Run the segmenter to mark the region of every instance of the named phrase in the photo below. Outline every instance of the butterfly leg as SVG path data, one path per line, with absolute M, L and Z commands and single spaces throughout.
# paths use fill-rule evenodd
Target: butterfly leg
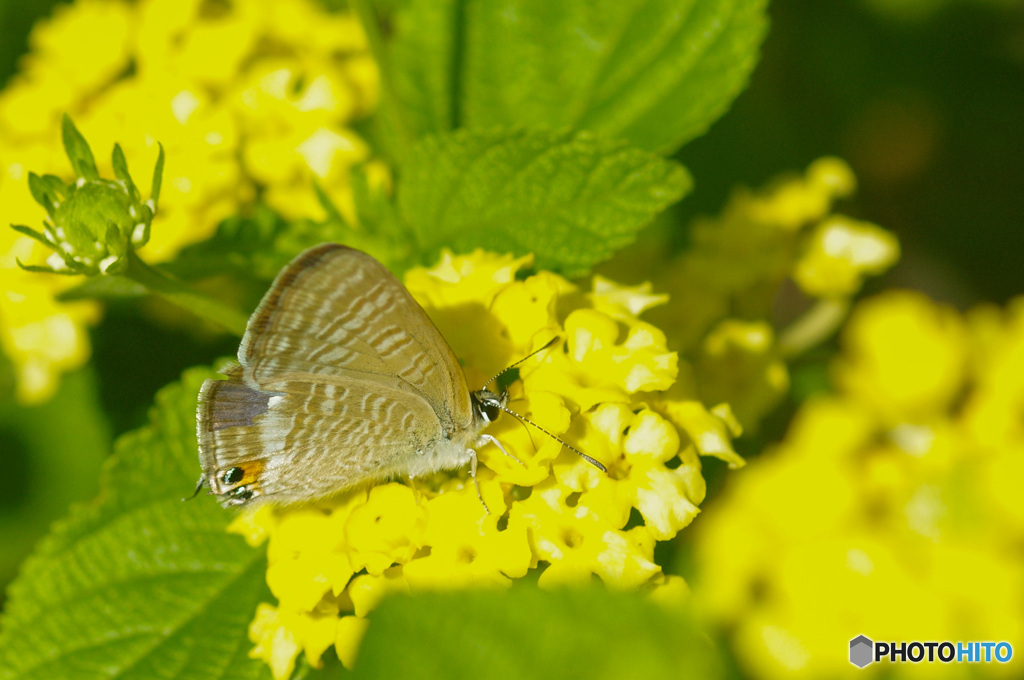
M 414 475 L 410 474 L 408 477 L 408 485 L 412 492 L 417 506 L 420 506 L 421 495 L 418 488 L 416 484 Z
M 470 469 L 473 480 L 479 499 L 487 514 L 491 514 L 487 505 L 483 498 L 481 489 L 477 475 L 478 459 L 476 451 L 472 449 L 468 449 L 470 456 L 471 467 Z
M 498 439 L 491 435 L 487 434 L 479 434 L 477 445 L 480 446 L 487 443 L 491 443 L 498 447 L 504 454 L 524 467 L 526 466 L 521 460 L 514 455 L 508 452 L 503 446 Z

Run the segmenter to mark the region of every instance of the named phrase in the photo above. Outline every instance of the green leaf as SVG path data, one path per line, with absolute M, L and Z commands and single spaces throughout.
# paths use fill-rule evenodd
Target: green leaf
M 221 222 L 211 239 L 188 246 L 180 252 L 176 259 L 161 268 L 178 278 L 192 281 L 214 276 L 230 275 L 235 283 L 249 284 L 255 281 L 260 295 L 266 290 L 266 284 L 296 255 L 306 249 L 324 242 L 338 240 L 339 224 L 327 226 L 304 220 L 286 221 L 264 205 L 255 205 L 248 215 L 231 217 Z
M 532 585 L 520 583 L 508 591 L 483 592 L 429 593 L 386 599 L 373 614 L 352 678 L 458 679 L 584 678 L 588 680 L 712 678 L 721 677 L 721 667 L 709 642 L 686 615 L 659 607 L 640 596 L 592 589 L 545 592 Z
M 3 443 L 4 473 L 0 477 L 0 581 L 5 585 L 16 575 L 21 561 L 30 554 L 36 542 L 47 533 L 52 522 L 66 514 L 70 502 L 81 502 L 96 496 L 100 468 L 110 451 L 109 426 L 100 405 L 96 378 L 89 365 L 82 369 L 63 374 L 56 395 L 42 404 L 27 406 L 3 399 L 4 390 L 0 390 L 0 439 Z M 13 389 L 15 385 L 11 374 L 11 382 L 3 387 Z M 0 366 L 8 363 L 5 357 L 0 357 Z M 0 367 L 0 377 L 6 372 Z
M 139 201 L 140 197 L 138 190 L 131 177 L 123 151 L 119 144 L 115 143 L 112 155 L 112 165 L 114 172 L 116 178 L 125 184 L 127 190 L 129 195 L 129 200 L 134 203 Z
M 458 127 L 455 99 L 455 85 L 458 81 L 459 66 L 457 60 L 460 51 L 462 3 L 455 0 L 411 0 L 402 4 L 393 17 L 395 39 L 390 46 L 390 70 L 387 75 L 392 78 L 395 95 L 399 99 L 400 113 L 399 120 L 418 135 L 449 130 Z
M 1 347 L 0 350 L 0 407 L 12 402 L 15 398 L 18 378 L 17 374 L 17 370 L 14 364 Z M 8 469 L 6 476 L 9 479 L 13 477 L 11 473 L 11 468 L 14 468 L 14 473 L 17 473 L 16 464 L 12 465 L 10 458 L 10 454 L 6 454 L 8 459 L 5 463 Z M 0 574 L 0 582 L 4 582 L 7 580 Z M 4 483 L 0 481 L 0 486 Z
M 314 190 L 319 204 L 324 210 L 328 221 L 340 223 L 344 224 L 346 221 L 336 204 L 327 194 L 318 180 L 314 177 L 313 184 Z
M 350 226 L 337 222 L 346 227 L 340 237 L 345 244 L 371 254 L 398 275 L 416 263 L 414 251 L 415 239 L 399 215 L 389 190 L 372 182 L 364 167 L 355 167 L 349 172 L 350 184 L 356 216 L 356 224 Z
M 45 235 L 24 225 L 20 225 L 10 224 L 11 228 L 15 231 L 31 238 L 52 249 L 56 248 L 55 244 Z
M 164 149 L 161 143 L 158 143 L 159 152 L 157 161 L 154 167 L 150 197 L 154 205 L 158 204 L 162 183 L 162 178 L 165 161 L 165 156 Z
M 77 177 L 84 178 L 88 180 L 99 180 L 99 175 L 92 152 L 86 140 L 78 130 L 69 116 L 65 114 L 62 120 L 62 133 L 65 150 Z
M 48 215 L 52 218 L 60 203 L 66 198 L 68 191 L 64 182 L 54 175 L 39 176 L 33 172 L 29 172 L 29 187 L 34 200 L 47 211 Z
M 50 274 L 55 274 L 65 276 L 71 276 L 84 273 L 73 265 L 69 265 L 67 269 L 55 269 L 49 266 L 24 264 L 19 258 L 15 258 L 16 263 L 19 268 L 27 272 Z
M 131 183 L 131 179 L 124 154 L 119 143 L 115 143 L 112 155 L 112 165 L 116 178 L 127 183 Z
M 270 673 L 262 663 L 248 658 L 247 626 L 259 601 L 270 598 L 264 584 L 264 551 L 251 549 L 238 537 L 224 533 L 231 516 L 207 496 L 184 503 L 198 473 L 194 414 L 198 387 L 212 371 L 195 369 L 159 393 L 148 426 L 120 438 L 100 484 L 104 490 L 95 504 L 75 508 L 44 540 L 11 587 L 0 638 L 0 680 L 42 679 L 267 678 Z
M 289 262 L 302 251 L 325 242 L 342 243 L 368 252 L 394 271 L 400 271 L 409 264 L 411 247 L 409 235 L 398 230 L 394 207 L 383 190 L 371 188 L 361 168 L 354 168 L 351 173 L 353 194 L 360 223 L 358 227 L 348 225 L 337 207 L 320 187 L 314 185 L 328 218 L 322 223 L 306 219 L 286 221 L 266 206 L 257 205 L 246 215 L 229 218 L 219 224 L 213 238 L 184 248 L 174 260 L 161 267 L 178 278 L 191 281 L 216 276 L 231 275 L 235 284 L 256 282 L 257 294 L 254 304 L 265 291 L 267 283 Z
M 390 53 L 395 92 L 405 120 L 415 134 L 445 131 L 461 126 L 480 128 L 505 125 L 568 127 L 590 130 L 610 138 L 622 138 L 648 151 L 671 152 L 702 132 L 723 113 L 746 84 L 767 29 L 764 0 L 478 0 L 411 0 L 394 15 L 395 37 Z
M 684 195 L 690 187 L 690 177 L 680 165 L 618 142 L 601 139 L 587 133 L 512 130 L 464 131 L 426 138 L 412 150 L 401 169 L 398 197 L 400 215 L 412 228 L 428 257 L 444 245 L 461 251 L 481 247 L 499 252 L 536 253 L 538 267 L 560 270 L 570 276 L 578 275 L 634 240 L 636 232 L 664 208 Z

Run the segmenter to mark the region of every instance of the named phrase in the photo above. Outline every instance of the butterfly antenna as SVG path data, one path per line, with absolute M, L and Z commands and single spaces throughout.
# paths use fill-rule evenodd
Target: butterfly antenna
M 538 424 L 516 413 L 504 406 L 499 407 L 505 412 L 530 425 L 531 425 L 569 449 L 574 452 L 586 461 L 603 472 L 607 472 L 606 467 L 601 463 L 560 438 L 547 430 Z
M 531 444 L 534 449 L 534 453 L 537 453 L 537 447 L 533 439 L 529 429 L 526 425 L 523 417 L 513 411 L 508 409 L 504 409 L 506 412 L 515 417 L 520 424 L 526 431 Z
M 507 367 L 494 376 L 483 385 L 483 389 L 506 373 L 534 356 L 547 349 L 560 340 L 560 336 L 555 336 L 543 346 Z

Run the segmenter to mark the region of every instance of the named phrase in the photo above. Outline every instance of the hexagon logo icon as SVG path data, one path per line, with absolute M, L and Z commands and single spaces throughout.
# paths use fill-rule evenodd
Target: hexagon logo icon
M 873 642 L 864 635 L 860 635 L 850 641 L 850 662 L 859 668 L 863 668 L 873 662 Z

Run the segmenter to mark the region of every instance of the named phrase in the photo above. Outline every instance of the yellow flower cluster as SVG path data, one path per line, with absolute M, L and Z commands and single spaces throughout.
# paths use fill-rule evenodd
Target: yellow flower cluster
M 847 642 L 859 634 L 884 641 L 1005 640 L 1014 643 L 1024 638 L 1024 576 L 1019 549 L 1024 543 L 1024 509 L 1019 488 L 1024 472 L 1024 298 L 1002 309 L 987 305 L 962 315 L 913 292 L 890 292 L 858 305 L 844 333 L 843 351 L 834 367 L 835 392 L 804 404 L 783 443 L 732 480 L 726 496 L 703 519 L 697 550 L 700 602 L 710 617 L 731 631 L 731 641 L 744 668 L 755 678 L 865 677 L 876 665 L 859 670 L 846 661 Z M 964 668 L 940 664 L 885 667 L 886 677 L 961 675 Z M 1019 675 L 1019 666 L 994 664 L 983 673 Z
M 672 292 L 673 308 L 654 311 L 650 318 L 667 332 L 671 346 L 693 360 L 693 384 L 703 402 L 730 402 L 743 426 L 752 429 L 789 389 L 789 375 L 784 360 L 828 337 L 845 317 L 850 298 L 858 292 L 866 276 L 880 274 L 895 263 L 900 253 L 896 238 L 879 227 L 832 212 L 834 202 L 853 193 L 856 181 L 849 167 L 837 158 L 824 158 L 812 163 L 802 177 L 783 178 L 756 192 L 737 190 L 720 217 L 696 220 L 690 228 L 691 243 L 686 252 L 655 280 L 659 288 Z M 770 320 L 780 316 L 779 311 L 794 319 L 778 336 Z M 788 280 L 796 284 L 790 290 L 785 285 Z
M 375 106 L 378 90 L 377 73 L 358 23 L 347 14 L 329 14 L 314 0 L 237 0 L 227 3 L 198 0 L 76 0 L 36 27 L 20 71 L 0 94 L 0 223 L 38 226 L 44 214 L 28 194 L 28 173 L 71 175 L 59 136 L 61 115 L 68 112 L 94 148 L 101 173 L 110 178 L 109 151 L 119 141 L 135 174 L 153 167 L 159 141 L 168 153 L 159 210 L 144 256 L 155 260 L 169 258 L 183 246 L 209 237 L 217 223 L 257 196 L 286 216 L 317 216 L 322 212 L 311 186 L 314 175 L 343 211 L 351 214 L 348 169 L 368 158 L 369 148 L 348 126 Z M 84 361 L 88 354 L 84 327 L 98 312 L 92 305 L 57 306 L 52 297 L 69 282 L 26 275 L 16 267 L 15 256 L 26 262 L 40 262 L 48 253 L 37 244 L 5 227 L 0 232 L 0 287 L 9 292 L 0 299 L 0 347 L 17 367 L 21 400 L 38 402 L 53 392 L 59 373 Z
M 265 506 L 236 520 L 231 527 L 255 545 L 268 541 L 268 583 L 278 603 L 262 605 L 250 629 L 256 656 L 268 662 L 277 678 L 288 678 L 301 651 L 314 666 L 332 643 L 345 666 L 351 666 L 370 612 L 385 593 L 418 589 L 506 585 L 534 570 L 541 585 L 589 582 L 595 574 L 612 588 L 649 588 L 654 598 L 676 601 L 687 592 L 681 578 L 664 575 L 652 556 L 656 542 L 672 538 L 695 517 L 705 492 L 699 455 L 713 455 L 737 463 L 730 441 L 739 431 L 726 405 L 709 410 L 694 400 L 668 401 L 659 393 L 674 384 L 678 357 L 667 349 L 664 333 L 636 316 L 664 298 L 599 280 L 591 293 L 582 293 L 560 276 L 545 272 L 517 277 L 533 260 L 478 253 L 466 256 L 445 255 L 436 268 L 410 270 L 405 284 L 434 320 L 465 366 L 469 383 L 476 386 L 557 335 L 565 341 L 525 362 L 510 389 L 510 407 L 605 464 L 606 475 L 555 441 L 506 416 L 487 430 L 522 461 L 521 465 L 490 445 L 481 449 L 478 480 L 490 514 L 485 511 L 466 471 L 418 481 L 414 487 L 393 483 L 346 493 L 327 503 L 283 510 Z

